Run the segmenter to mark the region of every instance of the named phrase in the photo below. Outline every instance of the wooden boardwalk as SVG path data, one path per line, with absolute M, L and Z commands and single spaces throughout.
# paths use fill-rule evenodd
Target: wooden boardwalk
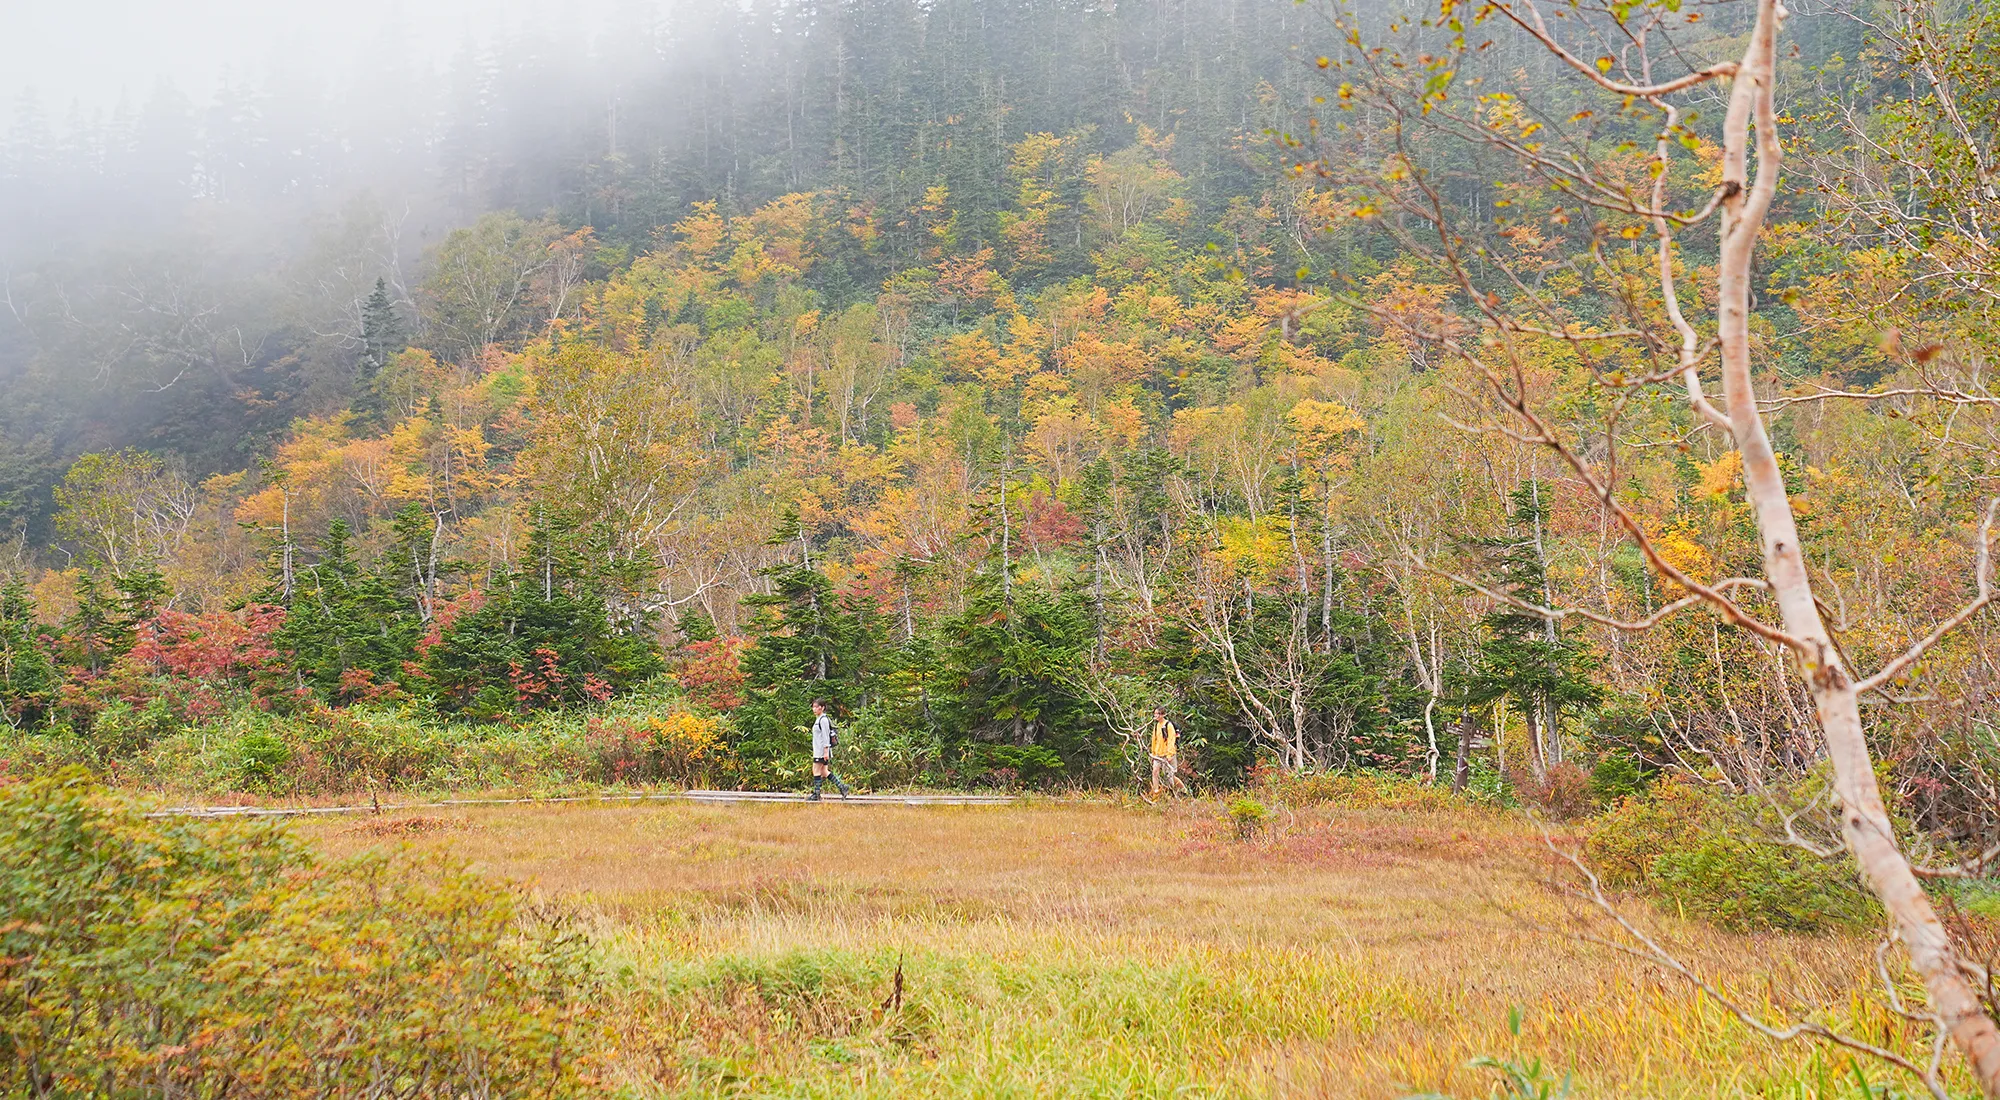
M 807 795 L 802 792 L 692 790 L 644 794 L 609 794 L 546 798 L 520 798 L 454 799 L 407 803 L 371 803 L 355 805 L 280 807 L 246 806 L 189 806 L 165 808 L 147 813 L 147 817 L 298 817 L 353 814 L 380 814 L 451 808 L 519 805 L 523 806 L 596 803 L 683 802 L 712 803 L 806 803 Z M 1010 795 L 938 793 L 930 794 L 857 794 L 843 800 L 835 791 L 823 795 L 821 805 L 983 806 L 1012 804 L 1016 799 Z

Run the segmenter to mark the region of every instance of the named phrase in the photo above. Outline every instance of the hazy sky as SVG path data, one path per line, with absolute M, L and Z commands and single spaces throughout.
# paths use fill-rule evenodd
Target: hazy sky
M 294 76 L 335 79 L 356 67 L 356 60 L 393 27 L 401 26 L 414 60 L 444 63 L 469 36 L 483 38 L 521 26 L 563 25 L 567 32 L 588 35 L 602 13 L 613 10 L 659 9 L 672 0 L 0 0 L 0 118 L 11 114 L 14 99 L 32 86 L 47 113 L 59 122 L 75 100 L 89 110 L 110 110 L 124 91 L 136 106 L 163 76 L 199 102 L 227 75 L 260 83 L 275 66 Z

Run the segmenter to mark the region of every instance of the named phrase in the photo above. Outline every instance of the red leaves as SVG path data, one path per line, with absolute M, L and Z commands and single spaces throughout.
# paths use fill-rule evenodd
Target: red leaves
M 1061 501 L 1039 492 L 1030 497 L 1025 535 L 1032 546 L 1056 547 L 1069 546 L 1081 541 L 1084 531 L 1084 521 L 1069 511 Z
M 532 669 L 524 668 L 520 662 L 510 662 L 509 679 L 514 688 L 517 702 L 525 710 L 553 704 L 560 700 L 567 677 L 559 668 L 560 655 L 550 647 L 542 646 L 533 650 Z
M 401 695 L 400 685 L 394 681 L 378 682 L 371 670 L 363 668 L 348 668 L 341 673 L 338 689 L 337 700 L 347 703 L 370 703 L 392 699 Z
M 724 637 L 685 644 L 680 650 L 682 655 L 671 674 L 691 699 L 715 710 L 726 711 L 742 704 L 745 677 L 740 667 L 740 655 L 748 642 L 742 637 Z
M 486 601 L 486 593 L 480 589 L 474 589 L 455 599 L 446 600 L 439 603 L 424 636 L 415 643 L 414 648 L 420 657 L 426 655 L 431 648 L 441 642 L 444 631 L 449 630 L 460 617 L 478 610 Z M 413 675 L 423 675 L 415 664 L 406 663 L 406 670 Z
M 285 619 L 285 609 L 271 605 L 251 604 L 239 612 L 212 612 L 200 615 L 168 609 L 138 627 L 138 638 L 129 659 L 146 670 L 216 684 L 275 666 L 278 654 L 270 639 Z

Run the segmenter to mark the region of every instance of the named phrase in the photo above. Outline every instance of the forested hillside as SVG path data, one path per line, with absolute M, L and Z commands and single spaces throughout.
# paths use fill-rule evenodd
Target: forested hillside
M 674 25 L 608 34 L 580 65 L 559 40 L 519 40 L 429 77 L 383 70 L 398 109 L 367 119 L 251 88 L 199 109 L 162 93 L 138 116 L 51 131 L 30 108 L 17 118 L 5 164 L 9 310 L 0 320 L 0 478 L 16 539 L 4 612 L 9 720 L 84 739 L 111 714 L 140 741 L 231 711 L 397 703 L 424 717 L 519 723 L 537 711 L 597 706 L 668 672 L 749 773 L 795 752 L 810 697 L 830 697 L 890 779 L 937 782 L 1117 782 L 1156 702 L 1183 716 L 1193 758 L 1225 783 L 1249 769 L 1391 768 L 1451 782 L 1624 793 L 1663 767 L 1707 769 L 1754 786 L 1818 759 L 1808 700 L 1768 641 L 1696 614 L 1641 634 L 1549 623 L 1518 606 L 1574 603 L 1637 619 L 1679 600 L 1546 447 L 1481 425 L 1469 368 L 1395 317 L 1452 325 L 1475 312 L 1454 276 L 1326 164 L 1379 162 L 1380 122 L 1333 122 L 1356 77 L 1326 63 L 1344 33 L 1325 9 L 1271 1 L 1155 3 L 866 3 L 685 6 Z M 1925 276 L 1921 251 L 1813 171 L 1889 179 L 1893 152 L 1950 146 L 1897 47 L 1832 14 L 1795 19 L 1786 95 L 1802 176 L 1775 209 L 1756 297 L 1757 361 L 1785 471 L 1855 664 L 1874 667 L 1968 599 L 1995 434 L 1978 294 Z M 1752 571 L 1759 552 L 1736 453 L 1669 395 L 1631 389 L 1576 337 L 1526 339 L 1527 387 L 1589 447 L 1618 446 L 1616 491 L 1679 570 L 1706 583 Z M 1577 216 L 1545 187 L 1504 184 L 1443 138 L 1411 150 L 1453 208 L 1490 221 L 1521 300 L 1547 304 L 1580 332 L 1616 328 L 1651 246 L 1610 218 Z M 1991 616 L 1937 646 L 1893 698 L 1886 750 L 1906 814 L 1969 837 L 1993 825 Z M 1588 116 L 1538 45 L 1503 41 L 1477 57 L 1484 125 L 1510 133 Z M 1691 57 L 1738 50 L 1752 13 L 1726 10 L 1675 27 Z M 1597 147 L 1635 181 L 1647 162 L 1608 130 Z M 1979 50 L 1988 27 L 1952 24 L 1951 49 Z
M 338 85 L 311 84 L 278 66 L 265 82 L 233 78 L 207 103 L 163 84 L 99 113 L 25 95 L 0 131 L 0 264 L 8 309 L 0 311 L 0 372 L 9 398 L 0 414 L 0 510 L 46 539 L 50 486 L 80 453 L 131 443 L 181 457 L 199 474 L 250 464 L 297 415 L 324 412 L 350 398 L 361 305 L 377 277 L 448 356 L 485 337 L 521 338 L 542 322 L 523 306 L 484 320 L 493 331 L 435 332 L 417 289 L 444 234 L 494 210 L 514 211 L 556 237 L 592 228 L 592 279 L 644 252 L 696 201 L 716 201 L 738 215 L 787 193 L 821 193 L 880 238 L 830 253 L 811 276 L 814 290 L 841 304 L 874 296 L 885 278 L 917 262 L 941 206 L 965 225 L 964 244 L 993 238 L 1020 185 L 1007 169 L 1020 138 L 1041 131 L 1069 139 L 1068 167 L 1133 144 L 1138 125 L 1177 137 L 1173 161 L 1203 226 L 1262 183 L 1242 141 L 1273 123 L 1281 96 L 1305 79 L 1296 48 L 1325 13 L 1267 0 L 1191 0 L 1147 5 L 1035 2 L 706 3 L 631 7 L 593 33 L 556 16 L 466 42 L 443 68 L 419 63 L 392 23 Z M 1089 253 L 1075 216 L 1049 231 L 1067 238 L 1063 272 L 1080 273 Z

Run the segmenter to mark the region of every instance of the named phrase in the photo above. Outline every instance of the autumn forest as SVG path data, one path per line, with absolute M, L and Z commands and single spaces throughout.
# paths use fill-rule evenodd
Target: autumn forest
M 1404 243 L 1332 161 L 1371 156 L 1386 132 L 1324 58 L 1344 32 L 1329 13 L 1285 4 L 1192 3 L 1129 6 L 863 4 L 706 14 L 738 51 L 664 69 L 630 57 L 529 111 L 526 90 L 554 64 L 525 41 L 462 62 L 426 111 L 335 156 L 336 131 L 288 165 L 266 131 L 288 104 L 281 91 L 240 88 L 202 114 L 163 91 L 136 119 L 50 133 L 26 104 L 7 151 L 9 193 L 56 202 L 77 189 L 152 188 L 148 247 L 51 228 L 31 233 L 9 276 L 4 463 L 15 538 L 7 600 L 9 721 L 87 739 L 102 718 L 167 727 L 239 709 L 418 703 L 446 719 L 511 723 L 541 709 L 602 704 L 664 673 L 719 716 L 743 767 L 783 757 L 811 694 L 825 694 L 914 781 L 1114 784 L 1155 701 L 1183 713 L 1203 774 L 1233 784 L 1249 769 L 1392 768 L 1444 782 L 1580 783 L 1616 795 L 1663 768 L 1717 768 L 1742 783 L 1808 768 L 1816 756 L 1800 688 L 1767 641 L 1696 614 L 1639 635 L 1539 620 L 1494 592 L 1638 617 L 1678 598 L 1557 459 L 1515 434 L 1488 430 L 1467 369 L 1408 321 L 1463 312 L 1462 289 L 1439 256 Z M 1937 284 L 1913 297 L 1923 261 L 1864 218 L 1863 198 L 1795 186 L 1773 209 L 1752 334 L 1782 464 L 1856 660 L 1897 651 L 1967 597 L 1993 423 L 1979 382 L 1977 304 Z M 1547 337 L 1526 348 L 1529 387 L 1583 446 L 1617 447 L 1617 492 L 1676 567 L 1712 581 L 1756 559 L 1737 455 L 1670 398 L 1627 392 L 1599 348 Z M 1522 298 L 1549 302 L 1576 331 L 1611 329 L 1647 256 L 1634 229 L 1562 214 L 1560 196 L 1524 180 L 1483 180 L 1444 130 L 1408 135 L 1454 205 L 1485 221 Z M 1990 628 L 1976 622 L 1930 655 L 1895 702 L 1891 756 L 1908 813 L 1959 830 L 1993 828 Z M 1816 171 L 1846 166 L 1858 101 L 1904 156 L 1932 140 L 1896 51 L 1848 20 L 1809 18 L 1786 110 L 1825 121 L 1788 137 Z M 305 208 L 315 230 L 253 254 L 211 223 Z M 1483 95 L 1475 121 L 1500 130 L 1578 104 Z M 1496 88 L 1547 70 L 1532 41 L 1478 58 Z M 340 187 L 390 149 L 413 197 Z M 1743 31 L 1725 13 L 1690 41 L 1719 51 Z M 1605 172 L 1644 173 L 1644 150 L 1605 145 Z M 416 207 L 456 227 L 413 245 Z M 1911 383 L 1942 376 L 1956 388 L 1940 400 Z
M 2000 400 L 1989 379 L 2000 265 L 2000 9 L 1950 1 L 1334 4 L 1265 0 L 689 0 L 489 27 L 439 51 L 389 20 L 338 76 L 246 63 L 197 93 L 166 80 L 109 106 L 20 96 L 0 131 L 0 900 L 30 916 L 0 923 L 0 1042 L 26 1095 L 119 1074 L 265 1096 L 310 1062 L 336 1081 L 458 1096 L 489 1071 L 516 1091 L 676 1096 L 739 1081 L 970 1094 L 1003 1077 L 1030 1095 L 1104 1071 L 1081 1095 L 1166 1095 L 1191 1082 L 1281 1092 L 1434 1087 L 1500 1074 L 1515 1095 L 1560 1096 L 1525 1042 L 1566 1057 L 1608 1094 L 1826 1096 L 1877 1069 L 1936 1096 L 2000 1096 L 2000 631 L 1992 554 L 2000 510 Z M 649 940 L 564 830 L 631 841 L 630 818 L 380 819 L 383 797 L 630 798 L 811 789 L 816 701 L 837 733 L 839 771 L 861 791 L 1026 800 L 974 829 L 913 813 L 843 834 L 878 885 L 844 893 L 774 859 L 819 837 L 780 814 L 643 819 L 701 836 L 645 866 L 689 940 Z M 349 943 L 361 895 L 395 898 L 362 972 L 405 974 L 356 1014 L 375 1047 L 325 1036 L 309 1006 L 350 994 L 297 929 Z M 1565 924 L 1627 968 L 1584 980 L 1519 941 L 1408 956 L 1407 920 L 1438 942 L 1499 934 L 1448 887 L 1466 875 L 1522 928 Z M 290 805 L 371 800 L 374 824 L 304 836 L 141 814 L 161 801 Z M 1075 909 L 1109 936 L 1162 937 L 1186 972 L 1128 967 L 1123 939 L 1083 962 L 967 978 L 1072 949 L 1014 942 Z M 1361 963 L 1326 946 L 1358 928 L 1279 892 L 1300 886 L 1382 907 Z M 367 828 L 439 833 L 481 866 L 350 850 Z M 1188 927 L 1119 892 L 1170 862 L 1182 874 Z M 1128 1052 L 1139 1016 L 1174 1034 L 1218 1026 L 1225 1052 Z M 1538 1018 L 1479 983 L 1496 957 L 1516 961 Z M 791 906 L 840 926 L 841 944 L 797 956 Z M 1062 1034 L 1012 990 L 1070 980 Z M 1159 710 L 1172 717 L 1185 801 L 1159 785 Z M 1685 1002 L 1625 983 L 1631 957 L 1691 990 Z M 1181 980 L 1240 999 L 1195 1027 Z M 1391 1041 L 1353 1003 L 1393 980 Z M 905 949 L 936 999 L 904 1017 Z M 483 874 L 557 883 L 548 907 Z M 113 974 L 101 928 L 146 965 Z M 1644 910 L 1686 937 L 1653 939 L 1624 914 Z M 1027 1045 L 989 1065 L 988 1033 Z M 59 898 L 42 881 L 111 883 Z

